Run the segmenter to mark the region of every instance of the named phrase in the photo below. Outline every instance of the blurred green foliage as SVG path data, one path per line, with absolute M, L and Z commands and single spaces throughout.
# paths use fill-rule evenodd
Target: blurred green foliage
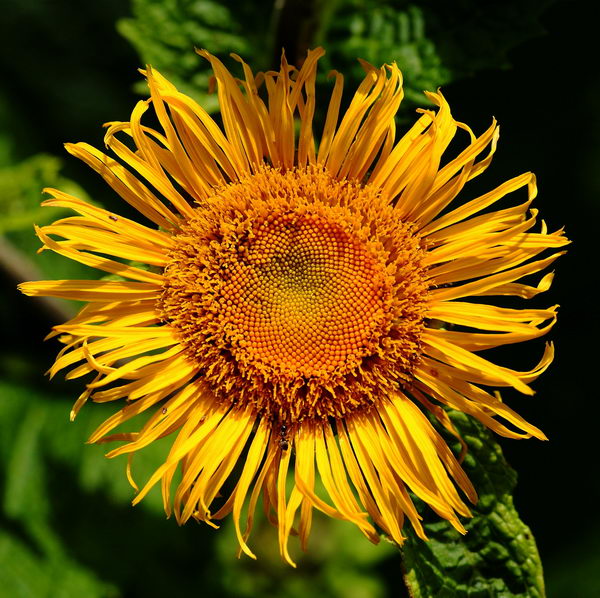
M 330 35 L 331 41 L 328 45 L 328 54 L 326 58 L 328 66 L 342 72 L 352 80 L 359 80 L 365 73 L 355 58 L 359 57 L 377 66 L 390 61 L 392 56 L 401 69 L 403 74 L 405 101 L 412 105 L 422 105 L 427 102 L 422 90 L 434 90 L 451 80 L 451 72 L 443 62 L 437 51 L 435 42 L 427 36 L 425 19 L 423 9 L 411 5 L 405 10 L 398 10 L 389 3 L 360 0 L 349 0 L 331 21 Z
M 145 63 L 153 65 L 172 81 L 179 89 L 195 98 L 211 113 L 219 110 L 216 95 L 207 93 L 211 71 L 207 62 L 194 55 L 193 48 L 206 48 L 222 58 L 233 52 L 242 55 L 257 70 L 278 67 L 279 48 L 272 47 L 279 20 L 288 16 L 281 6 L 297 4 L 301 7 L 292 14 L 308 19 L 314 32 L 308 46 L 325 45 L 327 50 L 321 81 L 328 70 L 335 69 L 344 73 L 352 89 L 365 74 L 357 60 L 358 56 L 377 66 L 395 60 L 403 70 L 406 102 L 410 107 L 428 103 L 423 93 L 482 69 L 504 67 L 508 64 L 507 52 L 526 39 L 541 33 L 538 17 L 551 0 L 504 3 L 502 7 L 464 1 L 449 8 L 434 2 L 413 3 L 400 0 L 333 0 L 328 2 L 291 0 L 275 3 L 268 0 L 260 0 L 251 4 L 229 0 L 218 2 L 210 0 L 131 0 L 134 17 L 118 21 L 118 29 L 133 45 Z M 146 85 L 141 81 L 135 88 L 142 94 L 146 94 Z
M 256 42 L 267 33 L 255 27 L 265 21 L 258 18 L 248 22 L 248 11 L 236 11 L 236 2 L 219 2 L 208 0 L 131 0 L 134 18 L 122 19 L 117 24 L 119 32 L 133 44 L 145 64 L 150 64 L 158 70 L 182 91 L 202 103 L 203 107 L 210 112 L 218 111 L 218 101 L 216 95 L 207 93 L 211 71 L 207 62 L 199 58 L 194 52 L 194 48 L 209 48 L 212 53 L 225 56 L 232 52 L 252 56 L 252 48 L 257 46 Z M 141 81 L 136 88 L 144 95 L 148 87 Z
M 338 4 L 327 32 L 328 65 L 344 73 L 351 73 L 353 80 L 359 80 L 363 72 L 355 58 L 360 57 L 377 66 L 395 59 L 403 72 L 406 103 L 411 107 L 426 104 L 423 90 L 433 90 L 452 81 L 457 81 L 482 69 L 506 68 L 509 64 L 508 52 L 527 39 L 544 33 L 538 17 L 553 0 L 525 0 L 521 2 L 482 3 L 465 0 L 449 3 L 430 1 L 414 2 L 398 0 L 347 0 Z
M 0 212 L 3 216 L 0 220 L 0 235 L 4 237 L 5 249 L 8 242 L 14 251 L 9 255 L 3 253 L 4 266 L 18 270 L 23 262 L 32 276 L 55 278 L 97 278 L 102 274 L 73 261 L 64 259 L 60 256 L 49 251 L 37 252 L 40 245 L 33 228 L 34 223 L 41 226 L 62 217 L 71 215 L 70 211 L 59 208 L 42 207 L 40 203 L 44 198 L 42 189 L 47 186 L 55 187 L 86 200 L 91 201 L 83 189 L 73 181 L 61 175 L 62 159 L 52 155 L 38 154 L 13 165 L 0 168 Z
M 0 209 L 2 216 L 0 223 L 0 234 L 22 230 L 32 231 L 32 222 L 39 225 L 48 224 L 67 212 L 58 208 L 43 208 L 40 204 L 43 198 L 40 185 L 50 185 L 59 187 L 66 192 L 80 196 L 86 196 L 82 188 L 60 174 L 62 160 L 52 155 L 40 154 L 31 157 L 17 164 L 0 169 Z

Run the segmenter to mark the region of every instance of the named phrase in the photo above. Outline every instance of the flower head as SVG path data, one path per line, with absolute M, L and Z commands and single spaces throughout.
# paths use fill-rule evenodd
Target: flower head
M 245 79 L 235 79 L 218 59 L 203 50 L 199 53 L 212 64 L 217 85 L 222 125 L 150 67 L 145 72 L 152 97 L 135 105 L 130 121 L 109 123 L 105 141 L 114 158 L 84 143 L 67 144 L 67 150 L 97 171 L 143 217 L 145 224 L 112 213 L 51 188 L 46 205 L 71 208 L 79 215 L 36 229 L 44 247 L 122 279 L 41 281 L 21 284 L 23 293 L 70 298 L 88 302 L 74 319 L 53 329 L 65 345 L 50 372 L 70 369 L 67 378 L 95 375 L 73 407 L 72 418 L 89 398 L 100 403 L 125 399 L 127 403 L 92 434 L 90 442 L 123 441 L 107 455 L 132 455 L 162 436 L 174 438 L 168 456 L 135 497 L 136 504 L 160 481 L 165 510 L 181 523 L 191 518 L 211 523 L 231 513 L 242 552 L 254 557 L 248 542 L 258 498 L 278 530 L 281 555 L 291 564 L 287 543 L 294 529 L 306 547 L 314 509 L 353 523 L 372 541 L 378 541 L 377 526 L 399 544 L 405 517 L 425 537 L 410 491 L 463 533 L 459 517 L 471 514 L 463 499 L 476 502 L 476 493 L 454 455 L 424 413 L 456 435 L 442 405 L 463 411 L 503 436 L 545 438 L 542 432 L 515 413 L 491 389 L 511 386 L 524 394 L 553 359 L 550 344 L 537 365 L 525 373 L 497 365 L 479 354 L 482 350 L 543 336 L 556 321 L 556 309 L 515 309 L 488 304 L 488 296 L 531 297 L 549 288 L 552 274 L 547 273 L 535 287 L 520 280 L 548 268 L 568 242 L 560 230 L 550 234 L 544 224 L 534 233 L 538 211 L 529 208 L 536 194 L 534 174 L 525 173 L 468 202 L 457 199 L 465 184 L 488 168 L 496 147 L 498 128 L 495 122 L 479 137 L 453 117 L 441 92 L 426 94 L 437 110 L 421 110 L 417 122 L 397 141 L 395 118 L 402 96 L 401 74 L 395 63 L 377 68 L 363 62 L 366 74 L 345 113 L 340 115 L 343 79 L 337 72 L 318 145 L 313 134 L 316 68 L 323 51 L 317 48 L 298 70 L 282 59 L 280 71 L 254 74 L 240 58 Z M 459 128 L 466 133 L 467 146 L 450 161 L 442 156 Z M 492 208 L 504 195 L 525 188 L 528 196 L 514 207 Z M 138 433 L 119 433 L 118 426 L 145 411 L 149 415 Z M 151 107 L 160 126 L 142 125 L 142 116 Z

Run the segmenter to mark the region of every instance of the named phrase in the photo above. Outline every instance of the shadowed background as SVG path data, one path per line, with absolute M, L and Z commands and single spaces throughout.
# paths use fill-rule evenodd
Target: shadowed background
M 327 49 L 318 90 L 327 99 L 325 73 L 332 67 L 346 74 L 346 89 L 353 89 L 363 73 L 356 56 L 378 64 L 396 60 L 404 73 L 407 93 L 399 118 L 400 129 L 413 120 L 415 107 L 426 104 L 420 91 L 441 85 L 455 116 L 481 134 L 494 115 L 501 124 L 500 145 L 491 168 L 462 194 L 467 200 L 528 169 L 537 173 L 540 192 L 536 205 L 551 230 L 564 225 L 574 244 L 556 266 L 555 285 L 535 305 L 561 304 L 559 321 L 549 336 L 558 349 L 554 365 L 536 384 L 533 398 L 504 393 L 505 401 L 549 435 L 549 443 L 500 441 L 507 459 L 520 475 L 514 502 L 535 536 L 545 566 L 548 596 L 592 598 L 600 595 L 600 517 L 596 508 L 600 494 L 595 433 L 597 319 L 595 312 L 596 231 L 600 185 L 597 101 L 600 83 L 595 63 L 595 26 L 578 3 L 528 1 L 479 4 L 468 0 L 453 3 L 352 0 L 293 2 L 180 0 L 116 0 L 82 4 L 67 0 L 8 0 L 3 3 L 0 37 L 0 274 L 2 285 L 0 371 L 0 597 L 16 597 L 259 596 L 304 596 L 317 592 L 324 597 L 375 598 L 403 595 L 397 552 L 384 544 L 374 548 L 352 526 L 317 516 L 309 550 L 294 571 L 278 561 L 275 531 L 261 523 L 252 539 L 260 560 L 236 559 L 233 529 L 226 521 L 220 531 L 192 524 L 182 528 L 164 518 L 158 492 L 133 509 L 122 460 L 104 460 L 105 447 L 83 446 L 88 435 L 112 410 L 111 406 L 89 405 L 71 425 L 67 414 L 83 383 L 49 382 L 43 375 L 58 350 L 56 342 L 41 343 L 49 328 L 75 308 L 66 303 L 42 302 L 19 296 L 14 285 L 27 278 L 85 278 L 99 274 L 46 252 L 38 257 L 31 223 L 45 224 L 62 213 L 38 209 L 42 186 L 56 186 L 119 211 L 123 205 L 95 174 L 62 151 L 63 141 L 83 141 L 102 146 L 102 122 L 126 119 L 145 87 L 136 69 L 148 62 L 213 111 L 217 97 L 207 94 L 208 69 L 193 51 L 194 44 L 224 57 L 235 50 L 257 69 L 273 67 L 283 44 L 292 63 L 318 42 Z M 503 363 L 523 370 L 540 359 L 542 340 L 496 353 Z M 164 448 L 156 445 L 139 459 L 139 479 L 149 474 Z

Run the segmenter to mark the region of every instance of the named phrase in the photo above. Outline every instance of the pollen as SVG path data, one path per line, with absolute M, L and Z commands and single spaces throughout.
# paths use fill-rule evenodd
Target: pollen
M 269 168 L 224 188 L 200 207 L 176 237 L 177 243 L 165 272 L 165 284 L 160 304 L 164 320 L 173 324 L 218 401 L 250 403 L 261 414 L 287 424 L 303 420 L 343 416 L 347 412 L 371 408 L 382 391 L 410 373 L 423 317 L 421 311 L 425 290 L 420 242 L 409 226 L 395 218 L 392 210 L 383 206 L 379 192 L 354 182 L 333 180 L 325 171 L 313 167 L 284 172 Z M 374 237 L 372 230 L 388 232 Z M 397 360 L 399 350 L 405 358 Z

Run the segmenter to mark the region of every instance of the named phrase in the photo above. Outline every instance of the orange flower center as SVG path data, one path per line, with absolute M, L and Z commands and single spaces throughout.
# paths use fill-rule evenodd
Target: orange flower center
M 361 357 L 372 336 L 384 318 L 383 296 L 387 292 L 375 257 L 370 255 L 361 241 L 334 222 L 330 222 L 318 214 L 287 212 L 279 212 L 260 219 L 253 224 L 244 246 L 237 248 L 224 265 L 228 273 L 221 289 L 221 319 L 231 326 L 231 336 L 240 336 L 240 346 L 253 358 L 281 371 L 309 376 L 353 364 Z
M 217 401 L 254 406 L 257 412 L 277 422 L 289 424 L 308 418 L 344 417 L 350 411 L 370 409 L 380 398 L 396 390 L 401 380 L 406 380 L 420 355 L 419 345 L 424 319 L 427 284 L 421 261 L 425 251 L 411 225 L 398 221 L 393 209 L 382 200 L 378 190 L 345 181 L 336 181 L 325 171 L 313 167 L 282 172 L 268 168 L 238 183 L 227 186 L 196 210 L 196 216 L 183 225 L 165 272 L 165 285 L 158 309 L 179 334 L 182 342 Z

